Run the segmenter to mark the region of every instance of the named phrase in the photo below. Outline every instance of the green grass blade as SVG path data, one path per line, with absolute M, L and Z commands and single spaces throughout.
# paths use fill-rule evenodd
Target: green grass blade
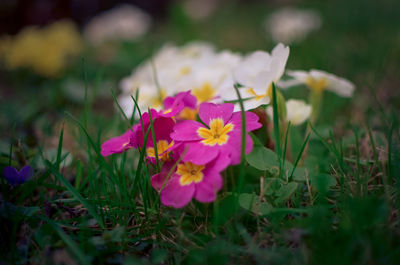
M 160 166 L 158 154 L 157 142 L 156 140 L 155 133 L 154 129 L 152 116 L 151 114 L 150 107 L 148 110 L 150 123 L 150 127 L 152 135 L 153 140 L 154 152 L 155 150 L 156 167 L 157 172 L 160 172 Z M 144 146 L 145 148 L 145 145 Z
M 244 180 L 245 160 L 246 140 L 246 119 L 244 107 L 242 98 L 241 97 L 238 86 L 235 83 L 234 88 L 236 92 L 241 111 L 241 121 L 242 123 L 241 128 L 242 132 L 241 137 L 241 155 L 239 176 L 238 189 L 238 193 L 240 193 L 241 192 Z
M 41 220 L 42 219 L 53 228 L 68 247 L 74 256 L 78 259 L 79 263 L 84 265 L 88 265 L 91 263 L 90 262 L 87 257 L 84 253 L 79 247 L 73 239 L 67 234 L 53 221 L 43 216 L 41 216 Z
M 111 93 L 114 101 L 116 103 L 117 107 L 126 121 L 130 121 L 129 120 L 122 108 L 119 103 L 112 88 L 110 88 Z
M 64 126 L 64 122 L 63 122 L 59 138 L 59 141 L 57 151 L 56 166 L 59 171 L 61 160 L 62 149 L 63 143 Z
M 310 132 L 306 137 L 306 138 L 303 143 L 300 151 L 297 157 L 295 162 L 291 173 L 289 179 L 289 181 L 291 181 L 293 177 L 294 172 L 298 164 L 298 163 L 300 160 L 306 147 L 309 140 L 310 134 Z
M 98 215 L 96 211 L 88 201 L 82 197 L 82 195 L 66 180 L 64 176 L 60 174 L 56 168 L 47 160 L 46 159 L 46 163 L 48 167 L 52 173 L 67 189 L 88 211 L 97 221 L 101 227 L 105 227 L 103 222 L 99 215 Z

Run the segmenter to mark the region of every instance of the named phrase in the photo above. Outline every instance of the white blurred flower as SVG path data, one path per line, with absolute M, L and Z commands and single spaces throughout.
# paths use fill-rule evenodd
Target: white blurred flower
M 84 36 L 91 44 L 96 45 L 112 40 L 137 40 L 149 30 L 152 20 L 150 16 L 140 9 L 134 6 L 127 4 L 120 5 L 95 17 L 88 23 L 84 29 Z
M 199 103 L 204 102 L 209 102 L 222 103 L 223 101 L 221 94 L 227 91 L 234 92 L 233 85 L 234 85 L 233 72 L 234 67 L 238 64 L 241 59 L 240 55 L 232 53 L 228 51 L 224 51 L 209 58 L 208 61 L 191 73 L 185 80 L 184 88 L 186 89 L 192 90 L 192 94 L 196 97 Z
M 248 55 L 239 63 L 234 72 L 235 81 L 241 85 L 240 91 L 243 99 L 247 99 L 243 102 L 246 110 L 255 108 L 263 104 L 268 104 L 270 101 L 270 97 L 272 89 L 272 82 L 277 83 L 283 75 L 289 54 L 289 47 L 283 45 L 280 43 L 275 46 L 271 53 L 260 51 L 256 51 Z M 233 90 L 233 93 L 223 93 L 222 97 L 226 100 L 236 100 L 237 98 Z M 235 108 L 240 109 L 237 105 Z
M 161 48 L 151 59 L 144 62 L 136 68 L 130 76 L 121 80 L 120 86 L 123 93 L 119 98 L 120 104 L 127 116 L 132 115 L 133 103 L 131 95 L 135 96 L 139 88 L 139 105 L 142 111 L 146 111 L 148 107 L 159 109 L 162 107 L 162 100 L 167 96 L 172 96 L 183 91 L 192 90 L 192 94 L 197 98 L 199 102 L 209 101 L 218 103 L 223 101 L 220 95 L 227 87 L 233 92 L 233 70 L 241 59 L 241 56 L 228 51 L 216 52 L 214 46 L 208 43 L 202 42 L 192 42 L 180 47 L 168 44 Z
M 304 71 L 287 71 L 287 74 L 295 79 L 298 83 L 302 83 L 306 85 L 311 89 L 315 91 L 320 92 L 326 90 L 332 91 L 340 96 L 345 97 L 352 97 L 355 89 L 355 85 L 349 81 L 345 79 L 324 71 L 312 69 L 308 72 Z
M 264 25 L 266 30 L 271 34 L 272 38 L 275 42 L 282 42 L 288 44 L 301 41 L 306 38 L 309 33 L 318 29 L 321 27 L 322 21 L 321 17 L 316 11 L 312 10 L 304 10 L 287 7 L 279 10 L 270 15 L 266 20 Z
M 287 109 L 286 118 L 286 122 L 291 122 L 291 125 L 300 125 L 310 117 L 312 109 L 312 107 L 301 100 L 296 100 L 293 99 L 286 101 L 286 111 Z M 272 106 L 268 106 L 266 111 L 270 118 L 272 119 L 273 115 L 273 110 Z

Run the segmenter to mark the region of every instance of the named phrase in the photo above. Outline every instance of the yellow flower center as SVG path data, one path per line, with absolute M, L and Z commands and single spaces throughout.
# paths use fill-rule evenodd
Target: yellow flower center
M 310 76 L 308 78 L 307 76 L 306 85 L 308 86 L 312 89 L 318 92 L 321 92 L 327 87 L 328 83 L 327 79 L 325 78 L 321 78 L 317 79 Z
M 171 112 L 173 110 L 170 108 L 168 109 L 164 111 L 163 110 L 163 114 L 167 114 Z
M 164 90 L 161 90 L 159 95 L 156 95 L 156 96 L 152 98 L 150 106 L 153 107 L 157 108 L 158 107 L 162 107 L 163 105 L 163 100 L 166 98 L 167 94 Z
M 176 173 L 181 176 L 180 177 L 179 181 L 181 186 L 189 185 L 194 182 L 194 183 L 198 183 L 202 181 L 204 176 L 202 172 L 202 170 L 206 167 L 203 165 L 197 165 L 190 162 L 186 162 L 183 164 L 179 164 Z
M 218 119 L 212 119 L 210 123 L 210 129 L 202 127 L 197 130 L 198 135 L 204 139 L 201 142 L 206 145 L 213 146 L 217 144 L 222 145 L 226 144 L 229 138 L 228 133 L 233 130 L 234 126 L 232 123 L 227 123 L 224 127 L 224 121 L 220 118 L 216 118 Z
M 180 70 L 180 73 L 182 76 L 187 75 L 191 73 L 191 68 L 187 66 L 184 66 L 186 67 L 182 67 Z
M 172 141 L 168 144 L 169 143 L 165 140 L 161 140 L 157 142 L 157 150 L 158 158 L 164 162 L 169 160 L 169 155 L 170 151 L 167 151 L 169 148 L 173 146 L 174 142 Z M 150 147 L 146 149 L 146 151 L 148 156 L 151 157 L 155 158 L 155 151 L 154 147 Z
M 192 89 L 192 94 L 195 96 L 199 103 L 204 102 L 206 102 L 210 100 L 215 96 L 216 90 L 209 82 L 204 82 L 202 86 Z
M 190 108 L 186 107 L 180 112 L 179 116 L 181 119 L 190 120 L 196 120 L 197 114 L 197 110 L 195 109 Z

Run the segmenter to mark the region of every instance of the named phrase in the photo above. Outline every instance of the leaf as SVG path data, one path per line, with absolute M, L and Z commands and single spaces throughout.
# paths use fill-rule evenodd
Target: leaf
M 40 207 L 36 206 L 31 207 L 17 206 L 11 203 L 7 202 L 3 202 L 0 206 L 0 216 L 4 218 L 12 220 L 12 219 L 20 217 L 30 217 L 32 216 L 39 211 L 40 211 Z
M 310 176 L 311 184 L 317 191 L 321 193 L 325 193 L 331 188 L 335 186 L 336 186 L 337 182 L 335 177 L 331 175 L 323 173 L 321 174 L 315 175 L 311 177 Z
M 255 146 L 252 151 L 251 153 L 246 156 L 246 161 L 253 167 L 257 169 L 265 171 L 266 170 L 270 170 L 275 167 L 279 167 L 279 162 L 278 157 L 275 152 L 270 149 L 266 148 L 262 146 Z
M 275 178 L 265 178 L 265 184 L 264 188 L 265 190 L 265 194 L 269 196 L 273 194 L 280 189 L 283 184 L 285 183 L 282 179 L 274 177 Z
M 294 171 L 293 174 L 293 180 L 298 181 L 305 181 L 307 173 L 305 168 L 297 166 Z M 293 170 L 293 164 L 288 161 L 285 161 L 284 172 L 285 170 L 284 175 L 285 177 L 288 176 L 288 178 Z
M 276 193 L 276 194 L 278 197 L 275 201 L 275 203 L 280 203 L 285 201 L 290 198 L 290 197 L 296 190 L 298 186 L 298 183 L 294 182 L 290 182 L 287 184 L 282 186 Z
M 268 214 L 272 211 L 273 207 L 271 205 L 266 202 L 260 202 L 259 204 L 259 196 L 258 196 L 254 194 L 245 193 L 241 193 L 239 197 L 239 205 L 243 208 L 252 212 L 257 215 L 264 215 Z

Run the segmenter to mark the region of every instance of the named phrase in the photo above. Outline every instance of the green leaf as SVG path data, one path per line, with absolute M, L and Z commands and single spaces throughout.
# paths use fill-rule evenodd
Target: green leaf
M 252 166 L 257 169 L 262 170 L 271 170 L 271 168 L 275 167 L 279 168 L 279 162 L 278 157 L 275 152 L 270 149 L 266 148 L 262 146 L 255 146 L 252 151 L 251 153 L 246 156 L 246 161 Z
M 280 189 L 282 185 L 284 185 L 285 182 L 282 179 L 274 177 L 272 178 L 265 178 L 265 185 L 264 190 L 265 188 L 265 193 L 268 197 L 269 196 L 273 194 Z
M 300 181 L 305 181 L 307 173 L 305 168 L 296 166 L 295 170 L 293 164 L 286 160 L 284 170 L 285 171 L 283 176 L 287 177 L 291 177 L 290 176 L 293 171 L 293 176 L 292 174 L 293 179 L 291 180 Z M 294 168 L 294 172 L 293 170 Z M 289 179 L 290 181 L 290 178 Z
M 280 203 L 285 201 L 290 198 L 290 197 L 296 190 L 298 186 L 298 183 L 294 182 L 290 182 L 287 184 L 282 186 L 276 193 L 276 194 L 278 197 L 275 201 L 275 203 Z
M 336 186 L 337 182 L 336 178 L 334 176 L 327 174 L 323 173 L 321 174 L 315 175 L 311 177 L 310 176 L 311 184 L 315 189 L 321 193 L 325 193 L 331 188 L 335 186 Z
M 39 211 L 40 211 L 40 207 L 36 206 L 31 207 L 17 206 L 11 203 L 7 202 L 3 202 L 0 206 L 0 216 L 4 218 L 12 220 L 12 219 L 22 217 L 30 217 L 32 216 Z
M 239 197 L 239 205 L 243 208 L 247 210 L 252 212 L 257 215 L 264 215 L 268 214 L 272 211 L 273 207 L 269 204 L 266 202 L 259 202 L 259 196 L 254 194 L 245 193 L 241 193 Z

